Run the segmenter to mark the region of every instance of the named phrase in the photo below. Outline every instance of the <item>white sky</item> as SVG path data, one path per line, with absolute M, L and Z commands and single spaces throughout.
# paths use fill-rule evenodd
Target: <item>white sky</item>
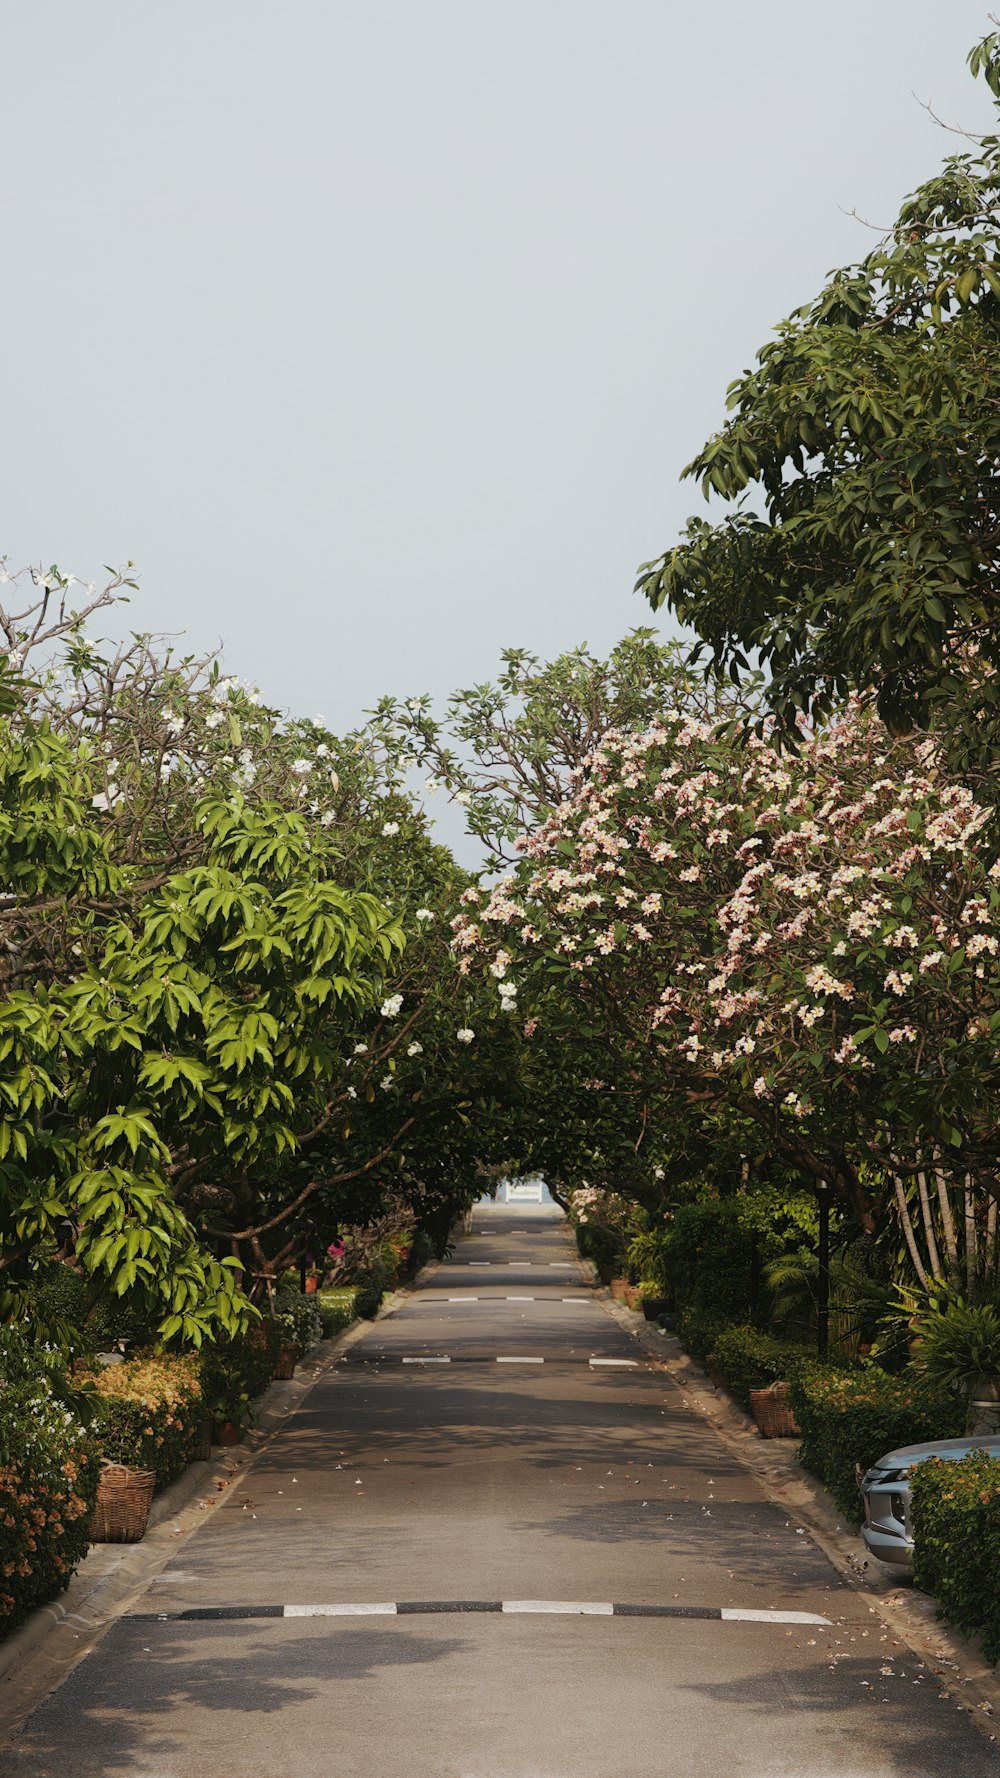
M 917 98 L 969 127 L 992 127 L 986 88 L 969 81 L 963 57 L 989 22 L 976 0 L 716 0 L 508 0 L 501 8 L 469 0 L 175 0 L 160 6 L 127 0 L 7 0 L 0 25 L 3 107 L 4 378 L 0 435 L 0 551 L 88 576 L 132 556 L 143 574 L 134 627 L 187 631 L 193 648 L 224 644 L 228 668 L 258 681 L 268 699 L 347 728 L 384 691 L 437 693 L 490 676 L 505 642 L 550 654 L 584 639 L 603 650 L 649 610 L 630 594 L 636 565 L 669 544 L 700 499 L 677 475 L 722 416 L 724 391 L 782 315 L 814 293 L 828 268 L 866 252 L 873 239 L 845 210 L 888 224 L 901 197 L 961 144 L 932 125 Z

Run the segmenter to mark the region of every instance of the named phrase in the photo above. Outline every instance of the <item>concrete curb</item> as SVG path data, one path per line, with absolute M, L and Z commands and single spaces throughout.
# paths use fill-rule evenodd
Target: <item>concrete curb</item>
M 986 1662 L 975 1644 L 937 1619 L 934 1600 L 905 1581 L 901 1584 L 867 1556 L 859 1533 L 846 1525 L 827 1489 L 798 1464 L 796 1440 L 764 1440 L 753 1422 L 724 1391 L 717 1388 L 674 1336 L 664 1334 L 616 1300 L 600 1285 L 594 1295 L 613 1319 L 635 1338 L 656 1366 L 672 1377 L 696 1411 L 709 1422 L 728 1451 L 756 1478 L 768 1498 L 801 1521 L 842 1579 L 869 1599 L 869 1609 L 880 1617 L 889 1631 L 932 1671 L 942 1686 L 991 1741 L 996 1740 L 992 1722 L 1000 1717 L 1000 1673 Z

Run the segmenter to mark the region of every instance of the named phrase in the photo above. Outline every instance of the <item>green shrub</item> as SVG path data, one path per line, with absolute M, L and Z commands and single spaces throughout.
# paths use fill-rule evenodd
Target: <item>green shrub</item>
M 377 1254 L 369 1263 L 354 1274 L 353 1281 L 356 1292 L 355 1303 L 356 1313 L 362 1318 L 373 1319 L 378 1313 L 384 1295 L 391 1285 L 392 1277 L 389 1265 Z
M 243 1334 L 238 1334 L 227 1340 L 217 1337 L 212 1345 L 203 1347 L 200 1356 L 200 1369 L 203 1398 L 217 1425 L 229 1420 L 243 1428 L 253 1420 L 253 1404 L 272 1380 L 282 1340 L 282 1330 L 276 1319 L 265 1316 Z
M 332 1338 L 349 1326 L 356 1317 L 355 1303 L 356 1293 L 352 1287 L 321 1292 L 318 1296 L 319 1309 L 324 1337 Z
M 20 1328 L 6 1327 L 0 1330 L 0 1633 L 7 1633 L 38 1604 L 45 1603 L 65 1588 L 89 1544 L 89 1525 L 97 1489 L 99 1465 L 95 1444 L 61 1398 L 53 1358 L 33 1354 Z
M 841 1512 L 854 1523 L 861 1520 L 861 1504 L 856 1475 L 856 1465 L 863 1471 L 892 1449 L 934 1438 L 957 1436 L 962 1432 L 963 1409 L 952 1399 L 939 1395 L 915 1375 L 890 1376 L 870 1364 L 845 1373 L 815 1365 L 803 1368 L 792 1380 L 791 1404 L 803 1436 L 799 1454 L 802 1464 L 825 1483 Z
M 674 1212 L 664 1244 L 662 1274 L 682 1316 L 698 1326 L 716 1329 L 745 1322 L 750 1312 L 752 1249 L 751 1233 L 742 1223 L 740 1199 L 710 1200 L 681 1207 Z
M 677 1319 L 677 1333 L 683 1347 L 698 1359 L 703 1359 L 714 1350 L 723 1327 L 722 1321 L 716 1317 L 703 1315 L 690 1310 L 682 1310 Z
M 648 1287 L 647 1294 L 666 1297 L 673 1293 L 667 1265 L 667 1250 L 662 1231 L 640 1233 L 631 1240 L 625 1254 L 629 1275 L 639 1280 Z
M 768 1301 L 760 1282 L 767 1267 L 782 1257 L 811 1252 L 817 1235 L 817 1208 L 813 1193 L 784 1194 L 774 1188 L 761 1186 L 724 1198 L 712 1198 L 676 1207 L 664 1228 L 632 1245 L 645 1275 L 660 1280 L 680 1311 L 702 1326 L 744 1325 L 751 1317 L 755 1249 L 762 1314 Z M 651 1249 L 656 1243 L 660 1249 L 658 1260 Z
M 612 1231 L 596 1223 L 590 1222 L 585 1223 L 577 1222 L 574 1227 L 578 1250 L 583 1258 L 590 1259 L 603 1277 L 608 1278 L 624 1267 L 624 1247 L 619 1237 Z
M 776 1381 L 789 1381 L 805 1365 L 815 1363 L 815 1349 L 808 1345 L 789 1342 L 746 1325 L 724 1329 L 717 1335 L 712 1354 L 733 1395 L 748 1411 L 750 1407 L 750 1391 L 766 1387 Z
M 914 1366 L 940 1389 L 969 1394 L 973 1386 L 983 1379 L 994 1382 L 1000 1377 L 1000 1311 L 994 1302 L 969 1303 L 959 1299 L 923 1313 L 916 1321 L 914 1330 L 919 1342 L 914 1355 Z
M 407 1265 L 408 1276 L 413 1276 L 436 1257 L 435 1244 L 430 1232 L 424 1228 L 419 1228 L 415 1231 Z
M 96 1352 L 122 1348 L 149 1347 L 156 1343 L 159 1315 L 149 1310 L 141 1290 L 126 1291 L 121 1297 L 111 1292 L 100 1293 L 93 1279 L 65 1262 L 55 1262 L 25 1287 L 23 1309 L 35 1335 L 45 1339 L 73 1357 L 92 1357 Z
M 917 1586 L 935 1597 L 940 1614 L 961 1631 L 979 1638 L 986 1659 L 995 1663 L 1000 1656 L 1000 1589 L 996 1586 L 1000 1567 L 1000 1462 L 979 1451 L 958 1462 L 930 1459 L 914 1467 L 910 1475 L 914 1545 L 914 1579 Z
M 163 1355 L 138 1357 L 94 1372 L 95 1410 L 91 1429 L 104 1459 L 155 1472 L 158 1489 L 176 1479 L 192 1460 L 200 1442 L 204 1408 L 198 1362 L 193 1356 Z
M 276 1291 L 274 1300 L 275 1316 L 281 1330 L 283 1343 L 294 1345 L 300 1354 L 309 1351 L 323 1335 L 322 1315 L 318 1302 L 318 1293 L 303 1293 L 298 1289 L 282 1289 Z

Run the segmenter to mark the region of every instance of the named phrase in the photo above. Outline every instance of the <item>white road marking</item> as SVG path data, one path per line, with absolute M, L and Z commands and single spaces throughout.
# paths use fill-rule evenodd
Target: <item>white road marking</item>
M 536 1300 L 533 1296 L 515 1295 L 507 1295 L 504 1300 L 508 1301 L 523 1302 L 533 1302 Z
M 566 1303 L 581 1304 L 585 1304 L 591 1299 L 574 1297 L 564 1297 L 560 1300 Z
M 573 1262 L 549 1262 L 550 1268 L 557 1269 L 574 1269 Z
M 613 1607 L 611 1603 L 594 1603 L 588 1602 L 528 1600 L 524 1601 L 502 1601 L 501 1609 L 503 1613 L 562 1614 L 587 1615 L 613 1615 Z
M 470 1269 L 479 1269 L 490 1266 L 493 1262 L 458 1262 L 460 1263 L 467 1264 Z
M 397 1607 L 395 1603 L 371 1603 L 367 1604 L 350 1604 L 283 1606 L 283 1617 L 354 1616 L 383 1615 L 397 1615 Z
M 536 1357 L 498 1356 L 496 1362 L 502 1364 L 544 1364 L 544 1357 Z
M 466 1303 L 477 1302 L 481 1299 L 475 1295 L 466 1295 L 464 1296 L 451 1296 L 446 1299 L 449 1303 Z
M 450 1356 L 432 1356 L 426 1357 L 408 1356 L 404 1356 L 402 1360 L 403 1364 L 446 1364 L 451 1362 Z
M 590 1357 L 589 1362 L 591 1366 L 627 1367 L 634 1368 L 638 1366 L 638 1361 L 629 1359 Z
M 804 1612 L 757 1609 L 722 1608 L 721 1617 L 725 1621 L 828 1626 L 831 1621 L 823 1616 Z

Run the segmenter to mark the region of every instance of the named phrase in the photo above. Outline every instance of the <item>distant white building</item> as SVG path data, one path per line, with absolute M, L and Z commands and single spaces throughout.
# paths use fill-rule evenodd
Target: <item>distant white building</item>
M 551 1204 L 553 1200 L 543 1180 L 536 1178 L 503 1181 L 498 1185 L 494 1201 L 499 1204 Z M 491 1200 L 488 1196 L 481 1201 L 488 1204 Z

